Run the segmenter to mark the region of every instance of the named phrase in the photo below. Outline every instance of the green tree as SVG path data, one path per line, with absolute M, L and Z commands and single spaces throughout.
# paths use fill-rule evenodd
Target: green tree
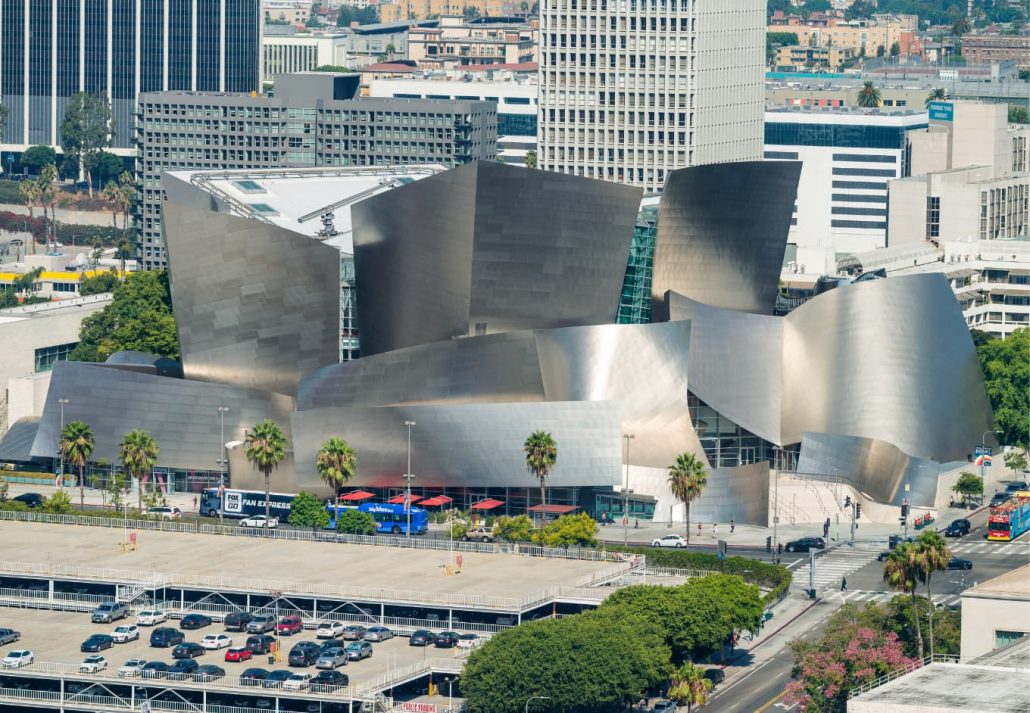
M 39 204 L 40 194 L 39 187 L 36 181 L 24 181 L 19 184 L 19 196 L 22 202 L 29 209 L 29 218 L 30 222 L 34 221 L 34 209 Z M 32 242 L 32 253 L 35 254 L 35 251 L 37 239 L 35 230 L 31 230 Z
M 673 673 L 671 681 L 672 685 L 668 693 L 669 697 L 679 705 L 686 705 L 688 712 L 692 711 L 693 706 L 702 706 L 707 703 L 709 694 L 713 686 L 712 681 L 705 677 L 703 669 L 687 661 Z
M 376 534 L 377 530 L 377 523 L 372 515 L 355 509 L 347 509 L 337 517 L 337 531 L 348 534 L 372 536 Z
M 925 597 L 917 596 L 914 600 L 908 596 L 898 595 L 881 605 L 869 604 L 862 613 L 862 618 L 871 628 L 878 629 L 882 628 L 895 633 L 901 642 L 905 656 L 915 657 L 917 652 L 917 644 L 912 622 L 917 618 L 921 621 L 928 620 L 932 611 L 936 652 L 943 655 L 959 655 L 961 638 L 961 616 L 958 612 L 946 607 L 938 607 L 931 605 Z
M 119 447 L 119 459 L 125 471 L 132 477 L 137 478 L 138 510 L 143 511 L 142 503 L 143 493 L 147 488 L 149 478 L 156 464 L 160 449 L 155 438 L 144 429 L 132 429 L 123 435 L 123 440 Z
M 107 293 L 112 292 L 119 281 L 116 273 L 113 268 L 111 271 L 104 272 L 91 276 L 87 276 L 82 278 L 79 285 L 79 294 L 82 296 Z
M 99 151 L 94 162 L 93 177 L 97 185 L 101 186 L 105 186 L 109 183 L 117 183 L 119 176 L 125 172 L 124 164 L 121 158 L 110 152 L 106 151 Z
M 668 467 L 668 477 L 667 481 L 673 494 L 685 507 L 686 540 L 689 544 L 690 532 L 690 504 L 700 496 L 707 482 L 708 473 L 705 469 L 703 462 L 692 453 L 686 452 L 677 456 L 676 462 Z
M 277 424 L 267 419 L 256 423 L 252 430 L 247 433 L 245 441 L 246 448 L 245 453 L 247 460 L 264 476 L 265 492 L 265 512 L 264 533 L 268 537 L 268 522 L 270 518 L 270 487 L 271 473 L 285 457 L 287 444 L 287 438 Z
M 93 173 L 102 150 L 110 145 L 113 137 L 114 127 L 110 105 L 105 97 L 82 92 L 72 95 L 66 107 L 64 117 L 61 123 L 62 149 L 66 161 L 70 160 L 82 170 L 86 177 L 90 198 L 93 194 Z
M 1014 331 L 1006 339 L 992 339 L 978 346 L 977 352 L 984 375 L 986 389 L 995 417 L 994 427 L 1001 432 L 1001 441 L 1008 445 L 1026 449 L 1030 444 L 1030 329 L 1023 328 Z
M 924 105 L 928 107 L 931 102 L 947 100 L 948 98 L 948 94 L 946 89 L 942 87 L 937 87 L 931 89 L 925 100 Z
M 0 137 L 4 137 L 3 136 L 6 130 L 6 125 L 9 115 L 9 110 L 6 105 L 0 104 Z
M 691 579 L 685 586 L 690 590 L 706 593 L 720 603 L 720 619 L 723 626 L 731 633 L 750 632 L 757 633 L 761 628 L 765 606 L 762 599 L 762 594 L 757 586 L 745 582 L 740 576 L 720 573 L 713 573 L 703 577 Z
M 950 34 L 957 38 L 960 38 L 964 35 L 969 33 L 972 29 L 972 23 L 968 16 L 959 16 L 954 19 L 950 29 Z
M 349 27 L 354 23 L 361 25 L 377 23 L 379 19 L 376 7 L 371 5 L 360 9 L 350 5 L 341 5 L 337 17 L 337 25 L 341 27 Z
M 983 491 L 983 482 L 977 474 L 971 472 L 965 471 L 960 473 L 957 483 L 952 487 L 952 491 L 960 495 L 964 506 L 967 506 L 969 499 L 982 495 Z
M 597 542 L 597 523 L 588 513 L 581 513 L 574 515 L 564 515 L 549 523 L 544 528 L 533 533 L 532 540 L 537 544 L 545 547 L 596 546 Z
M 1008 110 L 1008 122 L 1014 124 L 1026 124 L 1030 123 L 1030 111 L 1026 105 L 1009 105 Z
M 911 596 L 913 604 L 913 629 L 915 634 L 917 658 L 921 660 L 924 654 L 923 640 L 920 622 L 915 604 L 918 569 L 916 548 L 910 543 L 902 543 L 892 550 L 884 563 L 883 572 L 883 580 L 895 590 L 907 593 Z
M 482 14 L 479 9 L 479 8 L 473 5 L 467 5 L 463 11 L 463 16 L 465 21 L 468 22 L 480 18 Z
M 532 540 L 533 524 L 529 517 L 525 515 L 511 516 L 502 516 L 497 519 L 494 524 L 494 533 L 498 539 L 510 542 L 526 542 Z
M 1014 450 L 1004 454 L 1004 463 L 1007 468 L 1018 473 L 1027 470 L 1028 466 L 1027 458 L 1023 452 Z
M 52 165 L 56 165 L 56 152 L 50 146 L 44 145 L 37 145 L 29 148 L 22 154 L 21 163 L 24 170 L 29 173 L 39 174 L 45 166 Z
M 531 149 L 527 151 L 524 161 L 525 166 L 528 168 L 535 169 L 538 165 L 538 158 L 536 150 Z
M 798 34 L 794 32 L 767 32 L 766 37 L 766 50 L 767 62 L 772 64 L 776 57 L 777 51 L 782 47 L 795 46 L 799 44 Z
M 44 209 L 44 220 L 46 231 L 46 242 L 56 241 L 56 204 L 57 192 L 55 183 L 57 178 L 57 169 L 52 163 L 43 167 L 36 181 L 39 201 Z
M 894 41 L 890 47 L 890 57 L 898 57 L 900 54 L 900 44 L 898 41 Z
M 858 93 L 857 99 L 859 107 L 868 108 L 875 108 L 881 106 L 881 95 L 880 90 L 876 87 L 872 81 L 865 81 L 862 88 Z
M 42 508 L 44 513 L 51 514 L 69 514 L 72 510 L 71 499 L 69 495 L 62 490 L 57 490 L 52 495 L 45 499 Z
M 340 65 L 321 65 L 312 71 L 320 72 L 349 73 L 353 71 L 351 68 Z
M 287 520 L 289 524 L 296 527 L 325 529 L 329 524 L 330 516 L 321 499 L 313 494 L 301 491 L 293 500 Z
M 124 502 L 124 497 L 127 495 L 129 486 L 131 485 L 122 472 L 112 472 L 106 480 L 106 491 L 111 500 L 112 506 L 117 510 L 121 508 Z
M 931 579 L 935 572 L 945 571 L 952 554 L 944 538 L 936 530 L 924 530 L 919 536 L 915 545 L 916 552 L 915 557 L 918 578 L 926 587 L 927 600 L 932 602 Z M 928 618 L 928 628 L 930 652 L 932 658 L 935 652 L 934 639 L 933 616 Z
M 538 429 L 526 439 L 523 449 L 528 470 L 539 481 L 541 494 L 541 522 L 545 516 L 543 508 L 546 504 L 546 479 L 549 474 L 556 464 L 558 453 L 556 442 L 550 433 Z
M 316 457 L 316 468 L 322 481 L 331 488 L 335 497 L 339 489 L 355 475 L 357 464 L 356 452 L 345 440 L 336 437 L 332 437 L 323 443 Z
M 84 474 L 85 466 L 93 452 L 95 446 L 94 435 L 90 427 L 81 420 L 74 420 L 64 426 L 59 445 L 65 460 L 72 465 L 78 468 L 80 493 L 80 506 L 84 506 Z

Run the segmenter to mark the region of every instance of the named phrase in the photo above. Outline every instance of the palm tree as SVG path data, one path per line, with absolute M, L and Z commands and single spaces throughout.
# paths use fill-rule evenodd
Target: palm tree
M 930 654 L 932 658 L 935 649 L 934 642 L 933 620 L 934 610 L 931 587 L 932 573 L 939 571 L 945 571 L 952 554 L 945 540 L 937 531 L 927 530 L 920 535 L 916 543 L 916 551 L 915 562 L 917 566 L 917 575 L 920 581 L 925 583 L 930 612 L 928 626 L 929 636 Z
M 961 38 L 962 35 L 969 33 L 972 29 L 972 23 L 969 17 L 965 16 L 960 16 L 955 19 L 951 27 L 951 34 L 957 38 Z
M 929 107 L 930 102 L 937 101 L 947 100 L 949 97 L 946 89 L 942 87 L 938 87 L 936 88 L 932 88 L 925 101 L 925 106 Z
M 677 456 L 676 462 L 668 468 L 668 483 L 674 496 L 685 505 L 686 540 L 689 544 L 690 530 L 690 503 L 700 496 L 707 482 L 707 472 L 702 461 L 692 453 L 686 452 Z
M 30 223 L 34 223 L 34 208 L 38 204 L 40 196 L 39 191 L 39 187 L 36 181 L 23 181 L 19 186 L 19 197 L 29 210 L 29 219 Z M 35 254 L 36 238 L 34 229 L 30 229 L 32 237 L 32 248 L 33 254 Z
M 917 649 L 917 657 L 922 660 L 924 653 L 923 642 L 919 620 L 918 605 L 915 592 L 918 567 L 916 561 L 917 550 L 913 544 L 903 543 L 891 551 L 884 564 L 883 579 L 893 588 L 901 592 L 908 592 L 912 598 L 913 612 Z
M 256 424 L 252 431 L 248 432 L 245 440 L 247 460 L 264 475 L 265 483 L 265 512 L 264 535 L 268 536 L 268 521 L 270 517 L 270 481 L 271 473 L 284 458 L 287 444 L 286 437 L 280 428 L 273 421 L 266 419 Z
M 56 217 L 55 213 L 57 194 L 55 187 L 55 182 L 57 178 L 57 170 L 55 164 L 49 164 L 44 167 L 35 181 L 37 188 L 37 198 L 44 211 L 44 223 L 48 236 L 48 241 L 56 241 Z
M 323 444 L 316 457 L 316 468 L 322 481 L 331 487 L 335 495 L 338 490 L 355 475 L 357 462 L 355 450 L 344 440 L 336 437 L 331 437 Z
M 865 108 L 875 108 L 881 106 L 881 94 L 872 81 L 866 81 L 857 96 L 858 106 Z
M 60 448 L 65 459 L 78 468 L 79 474 L 80 496 L 80 507 L 84 505 L 84 468 L 95 447 L 94 435 L 90 427 L 81 420 L 75 420 L 65 425 L 61 435 Z
M 539 480 L 541 493 L 541 519 L 545 518 L 544 506 L 546 502 L 546 495 L 545 486 L 547 476 L 556 464 L 558 451 L 556 442 L 550 433 L 538 430 L 532 433 L 526 440 L 523 447 L 527 466 L 531 474 Z
M 692 710 L 693 705 L 704 706 L 708 700 L 708 695 L 712 688 L 712 681 L 705 677 L 703 669 L 687 661 L 682 667 L 672 674 L 672 685 L 669 690 L 668 695 L 679 704 L 686 704 L 688 708 L 688 713 Z
M 131 477 L 135 476 L 138 481 L 138 509 L 142 512 L 142 493 L 148 481 L 148 475 L 154 468 L 160 449 L 154 437 L 146 431 L 141 429 L 133 429 L 126 433 L 120 446 L 119 457 L 124 468 Z

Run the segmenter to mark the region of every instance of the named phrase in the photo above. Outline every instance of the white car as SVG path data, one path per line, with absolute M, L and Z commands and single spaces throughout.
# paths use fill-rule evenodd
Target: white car
M 91 655 L 86 657 L 80 665 L 78 669 L 80 673 L 98 673 L 106 669 L 108 665 L 105 657 L 100 655 Z
M 117 674 L 119 677 L 126 678 L 131 678 L 140 676 L 142 674 L 143 668 L 147 662 L 143 659 L 129 659 L 118 669 Z
M 120 625 L 114 630 L 111 635 L 115 643 L 126 643 L 140 638 L 140 631 L 137 625 Z
M 246 527 L 263 528 L 265 524 L 265 515 L 257 515 L 240 520 L 239 525 L 241 527 Z M 270 517 L 268 520 L 268 526 L 270 529 L 275 528 L 278 524 L 278 519 L 274 517 Z
M 671 534 L 653 540 L 650 545 L 653 547 L 662 547 L 683 548 L 688 544 L 682 535 L 675 534 Z
M 320 623 L 316 630 L 316 637 L 322 639 L 330 639 L 339 637 L 342 633 L 345 627 L 344 622 L 334 621 Z
M 312 675 L 308 673 L 295 673 L 283 682 L 282 686 L 283 690 L 301 691 L 306 689 L 310 686 L 310 682 Z
M 0 666 L 8 668 L 18 668 L 32 664 L 34 661 L 34 656 L 32 652 L 28 650 L 12 650 L 2 659 L 0 659 Z
M 181 510 L 175 506 L 159 506 L 147 509 L 146 514 L 153 516 L 158 516 L 164 519 L 179 519 L 181 516 Z
M 204 636 L 200 643 L 203 648 L 211 650 L 217 650 L 223 648 L 228 648 L 232 646 L 233 640 L 225 634 L 211 634 Z
M 165 622 L 169 619 L 164 612 L 154 609 L 146 609 L 138 612 L 136 616 L 136 624 L 142 626 L 151 626 Z

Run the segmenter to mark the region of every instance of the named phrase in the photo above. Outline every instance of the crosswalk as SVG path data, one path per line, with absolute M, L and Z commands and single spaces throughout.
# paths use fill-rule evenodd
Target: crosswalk
M 1014 542 L 966 541 L 949 544 L 952 553 L 957 555 L 990 554 L 1001 556 L 1017 555 L 1019 554 L 1030 555 L 1030 541 L 1023 540 Z
M 839 547 L 831 552 L 818 558 L 816 564 L 814 582 L 817 591 L 832 586 L 839 586 L 842 578 L 876 559 L 878 551 L 869 549 Z M 793 572 L 793 581 L 795 586 L 806 590 L 809 586 L 809 563 L 806 561 Z
M 898 594 L 897 592 L 886 592 L 858 590 L 844 592 L 830 593 L 827 596 L 831 597 L 839 595 L 842 600 L 855 604 L 878 603 L 888 601 Z M 947 607 L 951 607 L 958 606 L 962 600 L 960 594 L 941 594 L 933 596 L 933 600 L 936 605 Z

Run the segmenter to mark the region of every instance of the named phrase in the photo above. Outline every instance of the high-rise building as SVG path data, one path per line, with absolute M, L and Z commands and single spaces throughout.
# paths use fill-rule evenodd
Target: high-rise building
M 69 98 L 80 91 L 107 97 L 111 102 L 115 132 L 113 145 L 117 153 L 131 154 L 137 96 L 141 93 L 170 90 L 248 92 L 260 89 L 261 33 L 262 18 L 258 0 L 0 0 L 0 94 L 9 112 L 2 141 L 4 150 L 20 151 L 32 145 L 60 146 L 60 126 Z
M 706 164 L 758 159 L 762 157 L 766 7 L 764 0 L 546 0 L 541 4 L 540 69 L 539 165 L 543 169 L 641 186 L 649 193 L 660 191 L 669 173 L 676 168 Z

